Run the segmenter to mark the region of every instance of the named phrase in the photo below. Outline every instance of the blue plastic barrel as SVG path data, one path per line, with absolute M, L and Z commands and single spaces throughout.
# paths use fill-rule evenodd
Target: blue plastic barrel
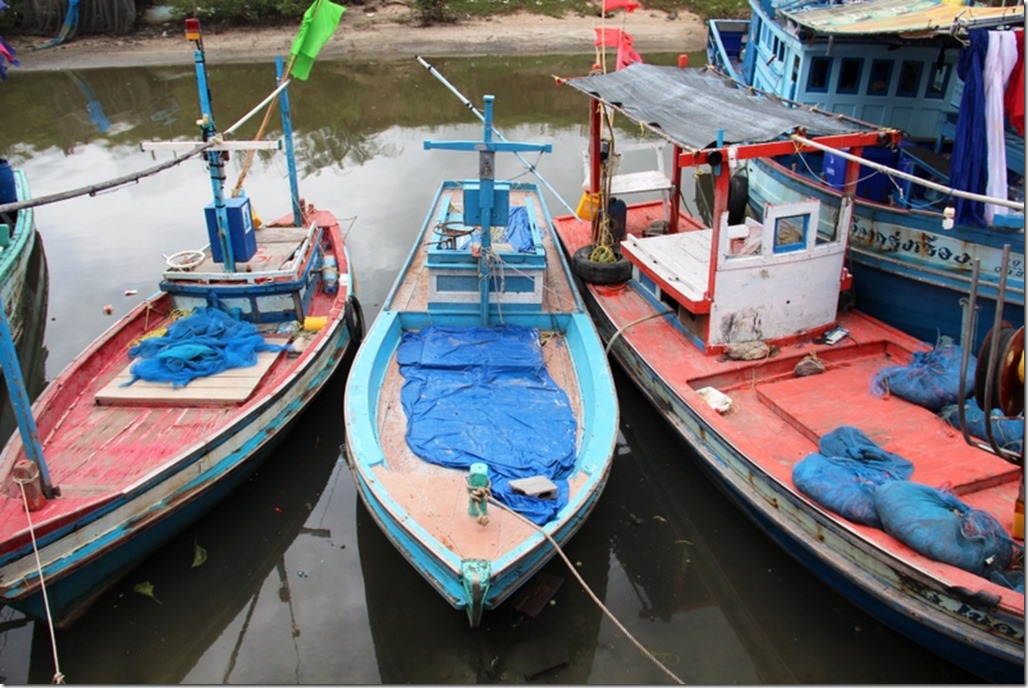
M 324 291 L 328 294 L 333 295 L 338 291 L 338 268 L 335 256 L 325 255 L 322 268 L 322 283 Z
M 15 182 L 14 171 L 6 159 L 0 159 L 0 204 L 12 203 L 17 201 L 17 190 Z

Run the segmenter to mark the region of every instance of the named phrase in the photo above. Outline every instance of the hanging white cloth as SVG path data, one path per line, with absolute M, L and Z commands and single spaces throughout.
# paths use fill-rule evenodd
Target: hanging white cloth
M 986 195 L 991 197 L 1004 198 L 1008 197 L 1006 155 L 1004 131 L 1004 94 L 1007 82 L 1017 61 L 1017 48 L 1013 31 L 990 31 L 988 48 L 983 73 L 983 87 L 985 99 L 985 110 L 988 159 L 988 177 Z M 986 221 L 991 224 L 997 211 L 1006 212 L 1001 206 L 986 203 L 984 211 Z

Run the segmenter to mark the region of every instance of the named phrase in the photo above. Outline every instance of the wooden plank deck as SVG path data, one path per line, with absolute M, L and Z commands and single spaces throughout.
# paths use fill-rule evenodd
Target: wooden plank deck
M 667 284 L 670 289 L 676 292 L 679 298 L 689 302 L 701 302 L 707 286 L 710 258 L 712 230 L 706 229 L 641 238 L 630 236 L 623 242 L 621 248 L 624 255 L 641 268 L 647 270 Z
M 283 351 L 258 352 L 255 366 L 231 368 L 213 375 L 197 378 L 183 386 L 175 387 L 171 382 L 156 382 L 140 379 L 127 386 L 122 386 L 133 378 L 130 370 L 135 361 L 127 364 L 121 372 L 95 395 L 96 403 L 103 405 L 143 405 L 150 404 L 191 406 L 237 404 L 247 400 Z

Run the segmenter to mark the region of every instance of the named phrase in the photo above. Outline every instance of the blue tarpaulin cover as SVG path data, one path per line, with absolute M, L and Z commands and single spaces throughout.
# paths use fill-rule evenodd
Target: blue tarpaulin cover
M 1009 535 L 1001 524 L 988 512 L 974 509 L 949 492 L 911 481 L 898 481 L 880 486 L 874 496 L 884 529 L 889 534 L 925 556 L 941 561 L 1009 586 L 1008 577 L 1004 575 L 1022 549 Z
M 568 501 L 567 478 L 574 468 L 576 455 L 576 422 L 568 397 L 545 370 L 538 331 L 511 325 L 471 327 L 432 326 L 404 333 L 396 356 L 405 382 L 400 396 L 408 419 L 407 443 L 415 454 L 428 462 L 452 468 L 468 469 L 472 463 L 480 462 L 488 465 L 492 494 L 497 500 L 540 525 L 550 521 Z M 511 479 L 543 475 L 558 485 L 558 499 L 543 499 L 514 493 L 508 484 Z
M 888 481 L 905 480 L 913 473 L 913 465 L 909 460 L 881 449 L 859 429 L 847 426 L 842 426 L 822 436 L 819 445 L 819 453 L 812 453 L 794 466 L 793 479 L 797 489 L 826 507 L 852 521 L 880 528 L 881 524 L 875 505 L 874 495 L 879 486 Z
M 960 346 L 949 343 L 943 343 L 928 351 L 914 351 L 910 365 L 890 366 L 877 371 L 871 380 L 872 392 L 879 396 L 890 393 L 937 413 L 945 406 L 955 404 L 959 398 L 962 351 Z M 976 358 L 971 354 L 964 384 L 965 395 L 973 394 L 976 365 Z
M 513 206 L 509 208 L 508 221 L 503 233 L 503 241 L 510 244 L 516 252 L 530 252 L 534 250 L 534 239 L 532 235 L 528 212 L 525 206 Z M 467 250 L 477 238 L 472 235 L 467 235 L 459 245 L 460 250 Z
M 222 310 L 211 307 L 197 307 L 192 314 L 171 323 L 164 336 L 147 338 L 129 350 L 129 357 L 141 357 L 129 370 L 133 377 L 121 386 L 127 386 L 140 379 L 155 382 L 171 382 L 176 387 L 184 386 L 196 378 L 212 375 L 234 367 L 248 367 L 256 364 L 258 351 L 281 351 L 286 346 L 267 343 L 253 323 L 236 320 Z

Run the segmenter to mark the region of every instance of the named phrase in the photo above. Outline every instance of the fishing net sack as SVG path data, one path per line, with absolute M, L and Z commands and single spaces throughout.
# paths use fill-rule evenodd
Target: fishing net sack
M 938 413 L 945 406 L 957 403 L 960 390 L 960 374 L 962 350 L 958 345 L 946 343 L 927 351 L 914 351 L 910 365 L 892 366 L 880 370 L 872 376 L 871 392 L 881 397 L 891 394 Z M 964 380 L 964 395 L 973 394 L 976 360 L 972 354 L 969 358 L 967 374 Z
M 971 508 L 950 492 L 911 481 L 897 481 L 881 485 L 875 493 L 874 498 L 883 529 L 893 537 L 920 553 L 935 560 L 950 564 L 984 577 L 999 580 L 992 575 L 1008 569 L 1020 549 L 996 518 L 987 512 Z
M 884 482 L 908 479 L 913 471 L 913 465 L 909 460 L 881 449 L 859 429 L 847 426 L 842 426 L 823 436 L 819 443 L 819 452 L 810 454 L 793 467 L 793 482 L 800 491 L 820 504 L 854 522 L 875 527 L 881 527 L 874 499 L 875 492 Z

